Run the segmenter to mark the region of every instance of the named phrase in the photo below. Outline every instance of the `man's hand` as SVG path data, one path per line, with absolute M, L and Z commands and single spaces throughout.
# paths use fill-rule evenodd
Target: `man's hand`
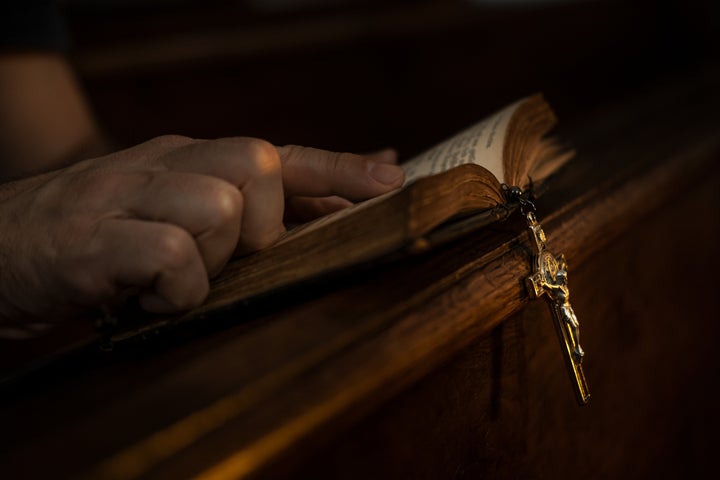
M 0 186 L 0 320 L 18 325 L 18 321 L 33 319 L 56 321 L 89 307 L 112 303 L 129 294 L 138 293 L 141 306 L 149 312 L 166 313 L 180 311 L 201 304 L 208 292 L 208 279 L 219 272 L 234 253 L 246 253 L 269 246 L 282 235 L 285 202 L 296 217 L 306 218 L 329 212 L 399 187 L 403 181 L 402 170 L 396 165 L 393 151 L 363 156 L 291 146 L 277 148 L 265 141 L 247 138 L 232 138 L 206 141 L 168 135 L 104 157 L 80 162 L 67 168 Z

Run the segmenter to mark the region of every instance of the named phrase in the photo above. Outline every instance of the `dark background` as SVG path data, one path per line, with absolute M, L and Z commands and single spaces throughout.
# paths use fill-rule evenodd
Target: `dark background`
M 363 152 L 389 146 L 397 147 L 404 159 L 519 97 L 539 91 L 545 93 L 564 125 L 678 76 L 693 75 L 717 62 L 720 10 L 716 2 L 696 0 L 552 1 L 318 1 L 123 1 L 88 2 L 74 0 L 63 4 L 71 45 L 69 53 L 103 126 L 120 147 L 168 133 L 207 138 L 238 135 L 262 137 L 280 145 L 294 143 L 331 149 Z

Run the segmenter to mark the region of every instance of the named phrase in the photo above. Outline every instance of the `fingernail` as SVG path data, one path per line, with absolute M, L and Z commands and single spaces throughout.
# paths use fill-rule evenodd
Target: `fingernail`
M 385 185 L 395 185 L 401 183 L 404 177 L 404 173 L 401 167 L 393 164 L 379 163 L 372 162 L 370 165 L 369 172 L 372 178 Z

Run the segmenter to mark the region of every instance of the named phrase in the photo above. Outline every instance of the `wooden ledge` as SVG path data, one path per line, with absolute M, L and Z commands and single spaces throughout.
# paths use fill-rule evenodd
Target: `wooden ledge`
M 520 217 L 429 253 L 344 280 L 343 284 L 303 293 L 305 301 L 267 311 L 238 308 L 224 315 L 236 325 L 192 339 L 140 351 L 118 352 L 109 359 L 94 359 L 55 374 L 59 380 L 4 396 L 1 417 L 5 430 L 0 464 L 10 471 L 22 469 L 27 473 L 86 474 L 91 478 L 166 477 L 196 473 L 205 478 L 260 476 L 293 469 L 303 458 L 493 329 L 528 301 L 522 280 L 529 274 L 529 249 Z M 546 229 L 550 251 L 567 253 L 571 273 L 642 219 L 685 191 L 710 172 L 717 173 L 720 144 L 716 104 L 696 100 L 713 97 L 706 84 L 685 84 L 678 94 L 659 93 L 574 126 L 578 158 L 557 180 L 551 193 L 542 199 L 540 218 Z M 41 456 L 48 462 L 27 462 Z

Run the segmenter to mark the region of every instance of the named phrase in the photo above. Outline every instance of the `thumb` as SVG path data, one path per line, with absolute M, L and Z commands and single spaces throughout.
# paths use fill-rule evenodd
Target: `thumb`
M 367 155 L 359 155 L 348 153 L 340 153 L 299 146 L 286 146 L 277 148 L 281 160 L 283 183 L 286 197 L 298 195 L 305 196 L 330 196 L 335 195 L 352 200 L 362 200 L 385 193 L 401 186 L 404 180 L 404 173 L 401 167 L 395 165 L 396 155 L 393 150 L 385 150 Z

